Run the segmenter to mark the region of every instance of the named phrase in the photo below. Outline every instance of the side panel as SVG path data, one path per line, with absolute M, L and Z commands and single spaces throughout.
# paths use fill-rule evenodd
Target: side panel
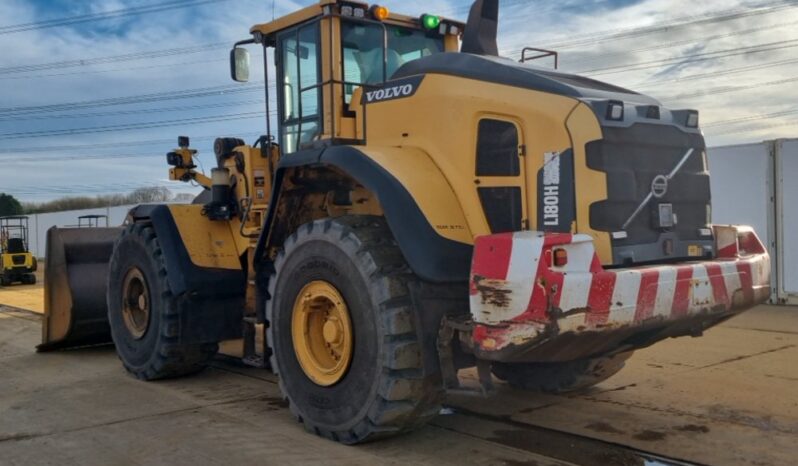
M 204 206 L 198 205 L 170 205 L 169 209 L 192 263 L 198 267 L 205 268 L 215 268 L 229 270 L 241 270 L 240 254 L 236 246 L 236 238 L 232 231 L 230 222 L 211 221 L 201 213 Z
M 593 203 L 602 201 L 608 198 L 607 185 L 607 177 L 605 173 L 588 168 L 586 147 L 588 143 L 602 138 L 602 132 L 594 113 L 586 104 L 581 103 L 573 112 L 568 119 L 567 125 L 574 147 L 574 176 L 577 220 L 577 232 L 589 235 L 593 239 L 596 253 L 603 264 L 612 263 L 612 250 L 609 233 L 591 230 L 590 215 L 590 208 Z
M 457 200 L 445 179 L 421 150 L 403 148 L 334 146 L 326 149 L 304 151 L 284 157 L 281 161 L 276 174 L 272 202 L 255 252 L 256 266 L 261 267 L 268 261 L 269 248 L 280 246 L 276 232 L 279 228 L 277 213 L 285 195 L 284 178 L 294 169 L 334 168 L 346 174 L 377 196 L 385 216 L 412 270 L 422 279 L 436 283 L 467 282 L 472 251 L 472 236 L 464 219 Z
M 779 298 L 790 304 L 798 304 L 798 240 L 795 232 L 798 232 L 798 208 L 795 203 L 798 198 L 798 140 L 776 141 L 777 204 L 778 208 L 776 215 L 779 228 L 778 253 Z
M 419 149 L 411 148 L 370 147 L 359 148 L 362 153 L 378 164 L 389 173 L 407 190 L 430 225 L 440 235 L 450 240 L 473 245 L 473 238 L 458 200 L 444 176 L 428 155 Z M 325 155 L 324 160 L 328 160 L 329 155 Z
M 523 218 L 534 222 L 538 217 L 538 173 L 545 163 L 547 154 L 564 152 L 571 148 L 571 141 L 564 122 L 577 104 L 575 99 L 522 88 L 485 82 L 461 77 L 429 73 L 425 75 L 413 94 L 407 97 L 373 102 L 365 105 L 367 142 L 369 146 L 417 147 L 427 153 L 439 171 L 443 174 L 458 200 L 473 237 L 492 233 L 480 195 L 480 189 L 492 186 L 526 187 Z M 479 124 L 482 119 L 495 119 L 515 122 L 519 131 L 519 152 L 522 156 L 526 180 L 519 180 L 514 177 L 477 177 L 477 153 Z M 393 86 L 390 81 L 385 88 Z
M 368 149 L 375 158 L 371 158 L 356 148 L 343 146 L 328 149 L 321 155 L 321 162 L 340 168 L 377 195 L 390 227 L 404 255 L 413 271 L 423 279 L 436 283 L 463 282 L 468 279 L 472 249 L 471 234 L 467 228 L 457 202 L 446 180 L 424 154 L 418 150 L 392 149 Z M 457 241 L 450 238 L 463 239 Z

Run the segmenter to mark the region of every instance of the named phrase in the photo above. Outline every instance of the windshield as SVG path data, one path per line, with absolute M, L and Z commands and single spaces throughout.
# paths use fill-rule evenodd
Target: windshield
M 403 64 L 416 59 L 444 51 L 444 37 L 435 33 L 430 33 L 420 30 L 380 24 L 368 24 L 345 21 L 342 25 L 342 42 L 344 63 L 345 99 L 346 103 L 350 103 L 353 90 L 361 84 L 381 84 L 390 78 Z M 387 31 L 387 50 L 383 47 Z

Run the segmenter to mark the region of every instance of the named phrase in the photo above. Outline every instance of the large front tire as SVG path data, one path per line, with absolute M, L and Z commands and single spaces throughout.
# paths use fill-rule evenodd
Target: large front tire
M 110 263 L 107 293 L 108 316 L 112 337 L 119 357 L 127 371 L 141 380 L 152 380 L 176 377 L 197 372 L 205 368 L 218 349 L 217 343 L 193 344 L 183 344 L 179 342 L 180 330 L 178 298 L 171 293 L 163 253 L 153 228 L 140 224 L 134 224 L 127 227 L 116 242 Z
M 353 444 L 400 433 L 419 427 L 437 414 L 442 393 L 439 375 L 423 375 L 421 350 L 408 284 L 417 280 L 408 267 L 384 220 L 377 217 L 345 217 L 317 221 L 302 226 L 285 243 L 269 282 L 270 299 L 267 303 L 268 335 L 273 352 L 271 366 L 279 376 L 280 387 L 294 414 L 307 430 L 320 436 L 346 444 Z M 330 349 L 330 358 L 313 348 Z

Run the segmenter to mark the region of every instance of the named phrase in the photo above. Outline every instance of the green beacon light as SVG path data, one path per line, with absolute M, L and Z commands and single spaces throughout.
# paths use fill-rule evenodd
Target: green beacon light
M 441 20 L 439 16 L 424 14 L 421 18 L 421 22 L 425 29 L 429 30 L 433 30 L 439 27 L 441 23 Z

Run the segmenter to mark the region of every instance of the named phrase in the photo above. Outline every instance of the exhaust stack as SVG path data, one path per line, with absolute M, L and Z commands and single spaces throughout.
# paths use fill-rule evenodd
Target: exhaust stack
M 472 6 L 464 34 L 461 48 L 461 52 L 480 55 L 499 56 L 497 42 L 498 26 L 499 4 L 498 0 L 476 0 Z

